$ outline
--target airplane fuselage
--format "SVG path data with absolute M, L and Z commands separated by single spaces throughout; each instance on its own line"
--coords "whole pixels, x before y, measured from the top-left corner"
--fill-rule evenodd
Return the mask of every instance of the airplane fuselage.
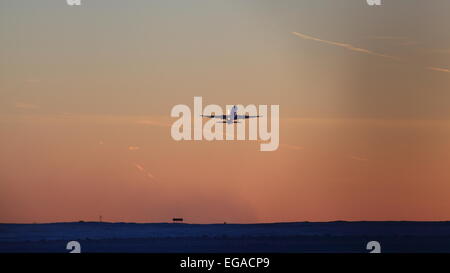
M 238 120 L 237 110 L 237 106 L 233 106 L 230 110 L 229 115 L 226 116 L 226 123 L 228 124 L 232 124 L 236 121 Z

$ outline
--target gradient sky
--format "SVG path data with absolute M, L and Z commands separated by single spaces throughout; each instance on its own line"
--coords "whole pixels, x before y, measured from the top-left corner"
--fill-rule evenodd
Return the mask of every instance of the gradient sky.
M 358 220 L 450 220 L 450 33 L 450 1 L 384 0 L 383 7 L 369 7 L 364 0 L 268 1 L 191 1 L 118 1 L 82 0 L 82 7 L 68 7 L 64 0 L 0 0 L 0 222 L 96 221 L 101 214 L 105 221 L 164 222 L 180 216 L 193 223 Z M 274 152 L 259 152 L 259 143 L 254 141 L 212 142 L 174 141 L 170 135 L 170 109 L 177 104 L 193 105 L 193 96 L 203 96 L 203 104 L 255 104 L 280 105 L 280 148 Z

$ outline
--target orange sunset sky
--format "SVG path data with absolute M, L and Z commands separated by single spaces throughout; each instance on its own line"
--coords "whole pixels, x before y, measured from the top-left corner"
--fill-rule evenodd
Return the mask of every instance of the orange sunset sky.
M 364 0 L 268 1 L 209 1 L 205 0 L 149 1 L 83 1 L 80 7 L 70 7 L 63 1 L 0 0 L 0 223 L 21 223 L 73 221 L 97 221 L 102 214 L 103 221 L 166 222 L 181 216 L 189 223 L 361 220 L 450 220 L 450 16 L 450 1 L 385 0 L 382 7 L 369 7 Z M 185 104 L 193 108 L 193 96 L 203 96 L 203 104 L 280 105 L 280 147 L 274 152 L 260 152 L 258 141 L 173 141 L 169 127 L 177 119 L 169 117 L 173 105 Z

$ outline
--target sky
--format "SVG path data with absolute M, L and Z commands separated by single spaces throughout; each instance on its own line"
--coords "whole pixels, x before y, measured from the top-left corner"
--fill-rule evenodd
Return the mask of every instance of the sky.
M 70 7 L 62 0 L 0 0 L 0 223 L 21 223 L 100 220 L 115 222 L 168 222 L 174 217 L 182 217 L 189 223 L 251 223 L 296 221 L 373 220 L 450 220 L 450 91 L 450 22 L 448 1 L 384 0 L 381 7 L 370 7 L 363 0 L 269 1 L 220 1 L 194 0 L 154 1 L 82 0 L 82 6 Z M 274 152 L 260 152 L 258 141 L 174 141 L 169 132 L 174 119 L 169 115 L 172 107 L 181 103 L 193 107 L 193 96 L 202 96 L 204 104 L 280 105 L 280 147 Z

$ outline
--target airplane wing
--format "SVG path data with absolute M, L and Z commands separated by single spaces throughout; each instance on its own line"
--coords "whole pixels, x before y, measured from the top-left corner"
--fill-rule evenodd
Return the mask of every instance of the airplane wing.
M 258 116 L 241 115 L 237 115 L 236 118 L 237 119 L 246 119 L 253 118 L 257 118 L 262 117 L 258 115 Z
M 203 117 L 212 118 L 227 119 L 227 115 L 200 115 Z

